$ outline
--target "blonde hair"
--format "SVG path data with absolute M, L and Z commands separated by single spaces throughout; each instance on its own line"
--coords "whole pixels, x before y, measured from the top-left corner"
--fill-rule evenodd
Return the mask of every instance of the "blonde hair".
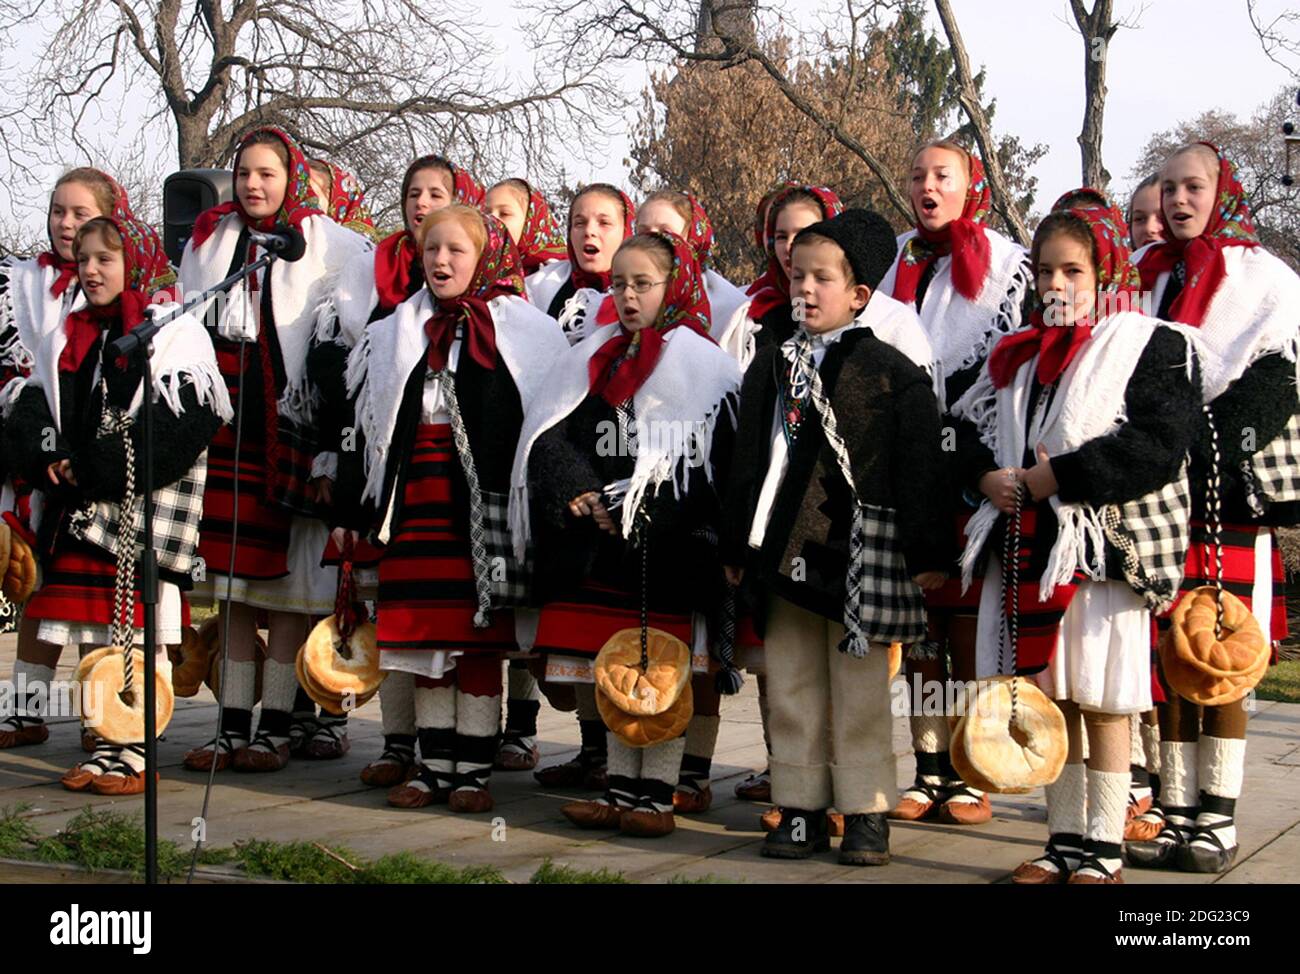
M 63 174 L 55 183 L 54 192 L 67 183 L 77 183 L 85 187 L 92 193 L 103 216 L 109 216 L 114 213 L 116 201 L 116 189 L 105 174 L 96 169 L 88 167 L 77 167 Z
M 487 228 L 481 213 L 478 209 L 462 204 L 456 203 L 430 213 L 424 217 L 417 231 L 417 239 L 419 246 L 419 251 L 423 253 L 429 233 L 434 226 L 453 221 L 459 223 L 469 236 L 480 256 L 487 242 Z
M 655 202 L 664 202 L 670 205 L 682 218 L 685 223 L 689 228 L 693 215 L 693 209 L 690 198 L 684 193 L 676 190 L 666 189 L 661 189 L 650 194 L 641 204 L 641 209 Z
M 531 188 L 525 180 L 513 177 L 499 181 L 488 189 L 486 195 L 491 193 L 498 189 L 504 188 L 509 190 L 514 194 L 524 210 L 527 211 L 530 201 Z
M 1199 142 L 1186 144 L 1180 147 L 1171 154 L 1162 167 L 1162 171 L 1174 159 L 1182 155 L 1194 153 L 1205 163 L 1210 181 L 1217 184 L 1219 173 L 1219 156 L 1208 146 Z
M 968 181 L 973 178 L 973 156 L 967 148 L 950 139 L 940 138 L 928 141 L 919 146 L 911 157 L 913 165 L 918 157 L 925 151 L 932 148 L 941 149 L 957 154 L 964 160 Z

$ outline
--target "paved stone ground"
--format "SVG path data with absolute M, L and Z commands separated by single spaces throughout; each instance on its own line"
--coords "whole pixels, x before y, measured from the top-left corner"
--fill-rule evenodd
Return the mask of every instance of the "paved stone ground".
M 311 840 L 345 845 L 370 858 L 401 850 L 453 864 L 493 864 L 513 881 L 526 881 L 546 857 L 577 868 L 611 868 L 643 883 L 704 876 L 743 882 L 866 883 L 988 883 L 1003 880 L 1016 865 L 1038 850 L 1046 837 L 1043 796 L 993 796 L 994 821 L 976 828 L 894 823 L 892 837 L 893 864 L 880 870 L 838 866 L 833 853 L 795 864 L 760 857 L 759 806 L 733 798 L 732 786 L 764 760 L 754 681 L 750 679 L 738 697 L 725 701 L 714 769 L 714 806 L 704 816 L 679 816 L 677 832 L 662 840 L 641 840 L 574 829 L 558 814 L 560 804 L 582 794 L 541 789 L 529 773 L 495 774 L 492 784 L 497 809 L 480 816 L 455 815 L 440 807 L 407 812 L 386 806 L 383 792 L 366 788 L 357 780 L 360 769 L 379 752 L 382 737 L 377 700 L 356 712 L 350 723 L 351 753 L 334 762 L 297 762 L 275 775 L 218 774 L 211 798 L 207 842 L 225 846 L 239 839 Z M 1125 870 L 1127 882 L 1294 882 L 1300 879 L 1300 705 L 1260 702 L 1251 719 L 1245 799 L 1238 811 L 1241 851 L 1233 869 L 1219 877 Z M 76 722 L 59 720 L 45 745 L 0 752 L 0 808 L 25 803 L 39 830 L 53 832 L 88 804 L 138 811 L 139 799 L 115 800 L 63 791 L 56 778 L 81 756 Z M 184 844 L 190 842 L 191 822 L 200 813 L 206 777 L 181 768 L 183 751 L 211 737 L 216 711 L 215 699 L 205 690 L 194 699 L 178 701 L 175 717 L 159 747 L 162 762 L 159 795 L 160 835 Z M 539 720 L 543 765 L 567 758 L 578 748 L 577 721 L 544 705 Z M 898 720 L 893 734 L 901 784 L 910 781 L 913 770 L 905 721 Z M 12 673 L 14 636 L 0 637 L 0 676 Z M 69 677 L 73 662 L 69 653 L 57 675 Z

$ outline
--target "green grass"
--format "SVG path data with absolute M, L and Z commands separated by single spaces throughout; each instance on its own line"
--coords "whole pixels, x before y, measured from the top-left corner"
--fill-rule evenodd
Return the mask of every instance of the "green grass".
M 345 847 L 326 847 L 310 842 L 278 842 L 250 840 L 227 847 L 203 849 L 198 859 L 201 865 L 235 865 L 248 875 L 300 883 L 336 884 L 499 884 L 507 882 L 495 867 L 475 866 L 460 868 L 419 858 L 406 852 L 385 856 L 371 863 Z M 30 807 L 21 805 L 0 810 L 0 858 L 80 866 L 92 871 L 114 869 L 128 871 L 138 877 L 143 875 L 144 843 L 141 816 L 87 807 L 76 815 L 63 830 L 43 837 L 23 815 Z M 158 841 L 159 878 L 170 879 L 184 875 L 188 870 L 192 851 L 166 839 Z
M 594 870 L 584 870 L 556 864 L 548 857 L 529 880 L 530 884 L 627 884 L 631 882 L 620 872 L 616 872 L 606 869 Z
M 720 877 L 710 873 L 697 877 L 687 877 L 677 873 L 668 879 L 668 884 L 677 885 L 710 884 L 737 884 L 736 880 Z
M 1300 660 L 1285 660 L 1268 669 L 1256 690 L 1257 698 L 1261 700 L 1300 703 Z

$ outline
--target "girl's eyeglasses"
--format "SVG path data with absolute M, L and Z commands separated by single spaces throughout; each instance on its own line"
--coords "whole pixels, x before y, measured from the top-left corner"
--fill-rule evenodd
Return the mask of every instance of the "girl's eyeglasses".
M 618 295 L 623 293 L 630 287 L 636 294 L 644 294 L 653 288 L 667 283 L 666 281 L 652 282 L 642 280 L 625 282 L 614 281 L 611 285 L 609 292 L 612 295 Z

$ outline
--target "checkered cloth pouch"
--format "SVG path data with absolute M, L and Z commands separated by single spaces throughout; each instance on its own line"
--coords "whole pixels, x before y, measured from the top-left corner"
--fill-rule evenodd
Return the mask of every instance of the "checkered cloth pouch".
M 1262 516 L 1269 504 L 1300 500 L 1300 413 L 1294 414 L 1281 433 L 1261 450 L 1240 464 L 1248 503 L 1255 514 Z
M 1177 477 L 1167 485 L 1136 500 L 1119 505 L 1108 505 L 1102 511 L 1102 521 L 1107 541 L 1121 553 L 1125 580 L 1145 601 L 1152 612 L 1163 613 L 1171 607 L 1182 583 L 1190 537 L 1191 495 L 1187 464 L 1185 460 Z

